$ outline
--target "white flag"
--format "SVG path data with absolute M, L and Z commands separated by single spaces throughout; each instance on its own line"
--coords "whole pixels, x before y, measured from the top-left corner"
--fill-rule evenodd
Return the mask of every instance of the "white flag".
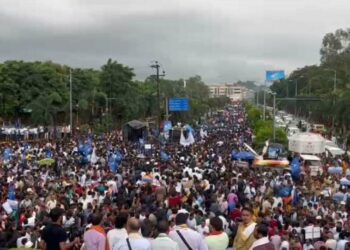
M 191 131 L 188 132 L 188 135 L 187 140 L 183 134 L 183 130 L 181 130 L 180 143 L 180 144 L 184 146 L 188 146 L 194 143 L 195 142 L 194 137 Z

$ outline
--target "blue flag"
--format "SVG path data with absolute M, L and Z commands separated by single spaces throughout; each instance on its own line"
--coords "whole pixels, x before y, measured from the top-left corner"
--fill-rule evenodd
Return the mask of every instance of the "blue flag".
M 118 159 L 117 154 L 113 153 L 111 153 L 108 161 L 108 165 L 111 171 L 114 173 L 116 172 L 119 166 L 119 164 L 117 159 L 117 157 Z
M 11 200 L 16 200 L 16 197 L 15 188 L 13 184 L 9 184 L 8 191 L 8 199 Z
M 283 188 L 279 190 L 278 195 L 281 197 L 287 197 L 291 195 L 292 188 L 288 187 L 283 187 Z
M 166 162 L 170 160 L 170 156 L 166 153 L 163 151 L 160 152 L 160 157 L 162 161 Z
M 89 163 L 91 160 L 91 156 L 93 152 L 92 141 L 92 140 L 89 136 L 88 139 L 82 144 L 81 142 L 79 145 L 79 152 L 81 156 L 82 154 L 83 160 L 82 158 L 82 163 L 85 164 Z
M 111 171 L 114 173 L 118 170 L 120 164 L 124 158 L 124 156 L 120 151 L 116 150 L 115 152 L 110 153 L 108 161 L 108 165 Z
M 7 148 L 4 150 L 3 157 L 5 161 L 8 161 L 12 159 L 13 152 L 11 148 Z
M 301 171 L 300 162 L 300 161 L 299 157 L 294 157 L 291 164 L 291 174 L 293 179 L 295 180 L 299 180 Z
M 45 151 L 46 158 L 52 158 L 53 156 L 53 152 L 48 148 L 46 148 Z
M 163 127 L 164 132 L 167 132 L 172 129 L 172 125 L 171 121 L 164 121 L 164 129 Z

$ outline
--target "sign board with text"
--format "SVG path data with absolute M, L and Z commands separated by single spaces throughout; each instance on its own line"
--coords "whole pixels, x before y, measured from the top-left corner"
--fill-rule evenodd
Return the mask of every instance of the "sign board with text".
M 169 101 L 169 110 L 170 112 L 174 112 L 189 111 L 190 106 L 189 105 L 189 99 L 187 98 L 170 98 Z

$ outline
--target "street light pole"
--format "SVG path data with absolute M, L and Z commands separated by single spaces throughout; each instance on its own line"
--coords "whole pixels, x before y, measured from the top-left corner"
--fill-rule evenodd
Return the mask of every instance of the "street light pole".
M 106 95 L 106 121 L 107 129 L 107 133 L 108 135 L 110 131 L 108 130 L 110 130 L 109 125 L 109 119 L 108 121 L 109 117 L 109 110 L 110 112 L 109 107 L 109 100 L 116 100 L 119 98 L 115 98 L 107 97 Z
M 154 65 L 151 65 L 151 68 L 155 68 L 156 70 L 156 74 L 157 90 L 157 124 L 158 132 L 160 133 L 161 120 L 160 107 L 160 76 L 165 76 L 164 70 L 162 75 L 159 74 L 160 65 L 159 64 L 156 60 Z
M 266 91 L 264 88 L 263 95 L 264 93 L 263 98 L 263 105 L 264 103 L 263 108 L 263 119 L 265 122 L 266 112 Z
M 334 76 L 333 89 L 333 107 L 335 104 L 335 95 L 334 97 L 337 87 L 336 85 L 337 81 L 337 71 L 334 69 L 326 69 L 326 70 L 334 72 Z M 335 118 L 334 114 L 333 113 L 332 120 L 332 134 L 334 129 Z
M 335 69 L 334 71 L 334 92 L 336 92 L 337 87 L 336 83 L 337 85 L 337 73 Z
M 309 92 L 308 90 L 309 93 L 309 97 L 311 94 L 311 86 L 312 80 L 313 79 L 309 80 L 308 87 Z
M 72 109 L 73 111 L 72 104 L 72 70 L 70 67 L 70 77 L 69 75 L 70 89 L 69 99 L 70 105 L 70 134 L 72 138 L 73 130 L 73 114 Z
M 337 88 L 336 84 L 337 80 L 337 71 L 335 69 L 331 69 L 327 68 L 324 70 L 328 71 L 332 71 L 334 74 L 333 90 L 335 92 Z
M 276 93 L 274 93 L 273 96 L 273 111 L 274 115 L 273 126 L 273 139 L 275 143 L 276 137 Z

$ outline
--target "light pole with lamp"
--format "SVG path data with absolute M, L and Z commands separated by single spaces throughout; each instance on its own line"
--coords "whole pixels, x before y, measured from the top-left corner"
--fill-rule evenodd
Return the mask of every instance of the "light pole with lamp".
M 263 92 L 266 92 L 267 92 L 267 93 L 272 95 L 273 97 L 273 140 L 275 143 L 276 135 L 276 94 L 278 93 L 274 92 L 273 92 L 270 90 L 266 91 Z
M 109 134 L 109 128 L 110 130 L 109 125 L 109 119 L 108 121 L 109 117 L 108 119 L 109 107 L 108 109 L 109 105 L 109 100 L 116 100 L 119 98 L 114 98 L 106 97 L 106 116 L 107 130 L 107 134 Z
M 295 95 L 294 93 L 295 101 L 294 114 L 296 117 L 297 113 L 297 99 L 296 99 L 298 95 L 298 79 L 294 79 L 296 80 L 288 80 L 295 83 Z M 302 75 L 300 76 L 299 77 L 299 78 L 303 78 L 304 76 Z
M 317 78 L 311 78 L 308 82 L 308 87 L 309 97 L 311 94 L 311 87 L 312 81 L 316 79 Z
M 273 95 L 273 140 L 275 143 L 276 137 L 276 92 L 272 92 L 271 94 Z
M 336 84 L 337 82 L 337 71 L 334 69 L 328 69 L 328 68 L 324 70 L 328 71 L 332 71 L 334 74 L 333 92 L 333 95 L 334 95 L 335 95 L 335 93 L 337 88 Z M 334 129 L 335 118 L 334 113 L 332 116 L 332 134 Z M 335 97 L 336 96 L 333 96 L 333 107 L 335 104 Z
M 334 74 L 333 90 L 335 92 L 337 88 L 336 84 L 337 80 L 337 71 L 333 69 L 328 69 L 328 68 L 324 70 L 328 71 L 332 71 Z

